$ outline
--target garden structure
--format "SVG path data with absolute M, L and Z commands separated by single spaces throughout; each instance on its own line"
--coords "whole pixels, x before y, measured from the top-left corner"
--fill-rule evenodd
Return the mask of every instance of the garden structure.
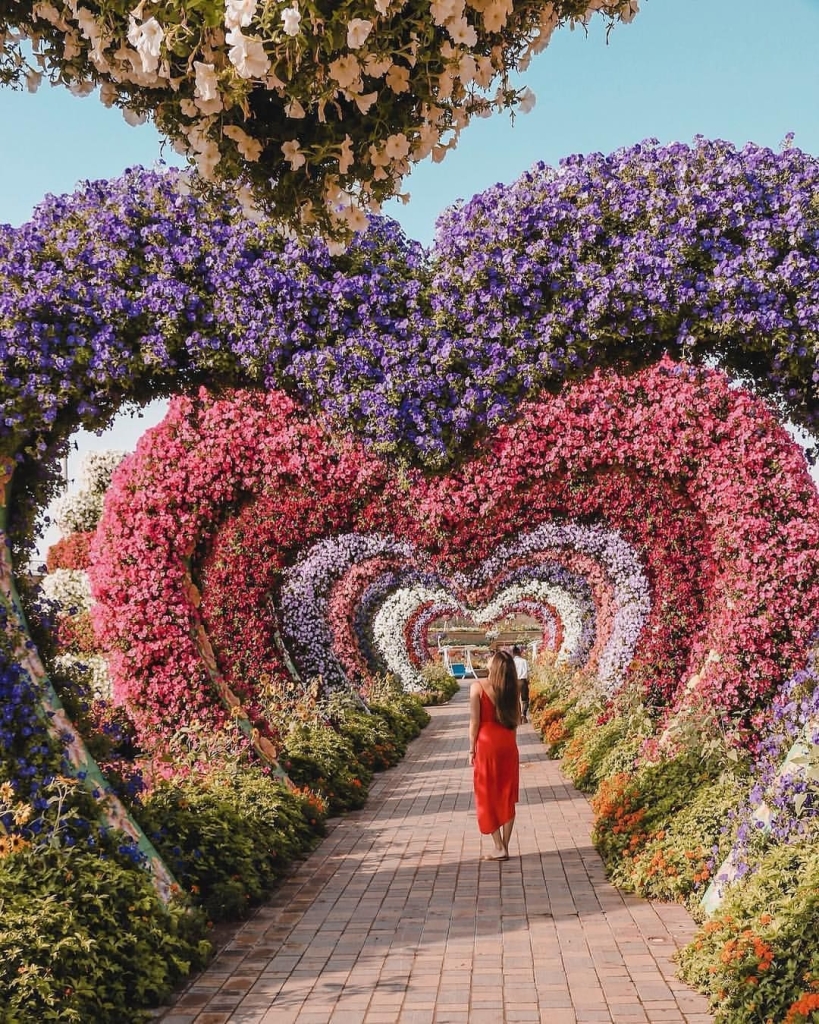
M 7 1020 L 115 1020 L 157 1000 L 207 956 L 201 918 L 245 913 L 321 828 L 324 813 L 359 807 L 373 771 L 394 763 L 425 717 L 410 694 L 430 691 L 430 624 L 454 614 L 488 626 L 515 612 L 541 623 L 544 651 L 533 681 L 531 719 L 576 785 L 593 793 L 595 840 L 615 881 L 642 894 L 698 904 L 726 859 L 731 873 L 708 897 L 711 915 L 681 957 L 685 977 L 708 992 L 725 1020 L 809 1020 L 819 1004 L 819 953 L 800 938 L 818 927 L 815 733 L 819 696 L 811 658 L 819 617 L 819 499 L 802 450 L 781 423 L 787 416 L 811 435 L 819 417 L 816 316 L 819 305 L 819 163 L 803 154 L 698 140 L 693 146 L 647 143 L 607 156 L 578 157 L 530 172 L 445 213 L 430 252 L 406 239 L 394 223 L 375 218 L 342 254 L 315 239 L 300 244 L 230 205 L 192 195 L 177 172 L 134 172 L 43 203 L 29 225 L 0 232 L 1 447 L 4 485 L 2 685 L 2 890 L 18 894 L 0 926 Z M 59 488 L 59 461 L 75 428 L 104 426 L 122 403 L 173 395 L 168 414 L 113 471 L 106 494 L 62 517 L 69 528 L 38 595 L 22 585 L 38 513 Z M 115 702 L 93 700 L 82 652 L 100 659 Z M 34 900 L 49 912 L 35 928 L 25 915 Z

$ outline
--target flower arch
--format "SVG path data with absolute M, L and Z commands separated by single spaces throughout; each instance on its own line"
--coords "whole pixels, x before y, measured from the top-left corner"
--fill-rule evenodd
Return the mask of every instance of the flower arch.
M 354 441 L 336 442 L 282 395 L 248 393 L 175 400 L 166 422 L 149 433 L 117 472 L 91 556 L 99 633 L 113 653 L 112 670 L 122 695 L 137 707 L 146 733 L 161 733 L 192 712 L 218 726 L 227 704 L 254 713 L 254 677 L 287 676 L 281 642 L 304 677 L 344 687 L 348 665 L 365 669 L 369 656 L 356 638 L 361 608 L 380 639 L 384 664 L 409 681 L 415 673 L 405 641 L 407 624 L 420 606 L 448 598 L 478 608 L 478 621 L 497 619 L 503 608 L 530 598 L 558 610 L 562 635 L 559 657 L 585 666 L 592 656 L 603 683 L 613 689 L 635 672 L 666 707 L 691 698 L 690 677 L 724 711 L 760 705 L 800 662 L 817 627 L 819 501 L 797 447 L 758 400 L 731 388 L 725 377 L 667 362 L 630 376 L 601 374 L 555 398 L 530 403 L 473 462 L 442 478 L 411 474 L 402 481 Z M 244 651 L 246 635 L 252 636 L 252 656 Z M 387 653 L 383 637 L 399 637 Z
M 819 163 L 804 154 L 698 140 L 693 146 L 644 144 L 607 156 L 573 157 L 555 169 L 539 166 L 509 187 L 498 186 L 443 217 L 435 248 L 428 254 L 388 222 L 376 222 L 342 255 L 332 256 L 321 242 L 298 247 L 271 228 L 186 193 L 179 175 L 132 172 L 115 182 L 89 183 L 73 197 L 49 198 L 22 229 L 0 228 L 0 451 L 4 500 L 3 590 L 15 604 L 11 544 L 19 564 L 30 540 L 32 515 L 56 484 L 52 468 L 73 428 L 103 425 L 122 402 L 212 385 L 283 389 L 337 426 L 351 425 L 378 450 L 435 470 L 464 457 L 479 439 L 515 415 L 523 399 L 586 377 L 597 367 L 616 365 L 633 370 L 653 364 L 665 352 L 699 361 L 709 357 L 774 400 L 810 430 L 817 422 L 818 213 L 813 200 L 819 181 Z M 5 637 L 3 663 L 46 681 L 16 612 Z M 538 432 L 501 431 L 505 466 L 522 439 Z M 775 557 L 781 535 L 757 536 L 763 557 Z M 77 764 L 88 762 L 77 741 L 70 746 Z M 59 703 L 47 692 L 50 714 L 59 714 Z M 759 678 L 749 688 L 761 697 Z M 742 442 L 749 453 L 753 430 Z

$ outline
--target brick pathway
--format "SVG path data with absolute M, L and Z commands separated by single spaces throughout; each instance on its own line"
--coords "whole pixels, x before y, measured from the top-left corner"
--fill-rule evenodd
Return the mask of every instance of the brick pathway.
M 479 837 L 471 804 L 471 771 L 467 765 L 467 686 L 449 706 L 431 709 L 433 720 L 399 766 L 376 777 L 366 808 L 337 821 L 325 840 L 267 904 L 248 921 L 203 975 L 198 976 L 161 1020 L 166 1024 L 473 1024 L 606 1022 L 711 1022 L 705 1000 L 676 979 L 670 954 L 694 932 L 688 913 L 677 905 L 656 905 L 618 892 L 605 879 L 602 864 L 589 839 L 592 816 L 586 799 L 564 780 L 556 763 L 548 760 L 530 725 L 520 728 L 521 798 L 508 863 L 481 862 L 492 841 Z

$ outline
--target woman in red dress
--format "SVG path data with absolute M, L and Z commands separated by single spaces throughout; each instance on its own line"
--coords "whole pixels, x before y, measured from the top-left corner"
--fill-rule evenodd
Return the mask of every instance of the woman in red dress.
M 515 818 L 515 808 L 519 795 L 519 755 L 516 740 L 516 730 L 520 720 L 519 684 L 513 657 L 508 652 L 498 651 L 490 659 L 488 680 L 473 682 L 470 691 L 470 762 L 474 769 L 474 787 L 478 826 L 481 833 L 492 835 L 495 850 L 487 859 L 509 860 L 508 848 Z

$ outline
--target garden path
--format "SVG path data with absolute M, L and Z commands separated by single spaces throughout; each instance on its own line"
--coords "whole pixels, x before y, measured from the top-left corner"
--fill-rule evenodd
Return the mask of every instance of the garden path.
M 602 862 L 589 841 L 592 816 L 587 800 L 566 781 L 530 726 L 521 727 L 521 800 L 508 863 L 481 862 L 491 843 L 478 835 L 471 803 L 471 772 L 467 765 L 467 684 L 449 705 L 431 709 L 432 721 L 399 766 L 376 777 L 366 808 L 333 822 L 327 837 L 275 894 L 239 931 L 207 970 L 195 979 L 161 1019 L 163 1024 L 495 1024 L 536 1021 L 558 1024 L 589 1022 L 705 1024 L 711 1020 L 705 1000 L 676 979 L 671 954 L 694 933 L 690 917 L 680 905 L 656 905 L 619 892 L 605 880 Z

